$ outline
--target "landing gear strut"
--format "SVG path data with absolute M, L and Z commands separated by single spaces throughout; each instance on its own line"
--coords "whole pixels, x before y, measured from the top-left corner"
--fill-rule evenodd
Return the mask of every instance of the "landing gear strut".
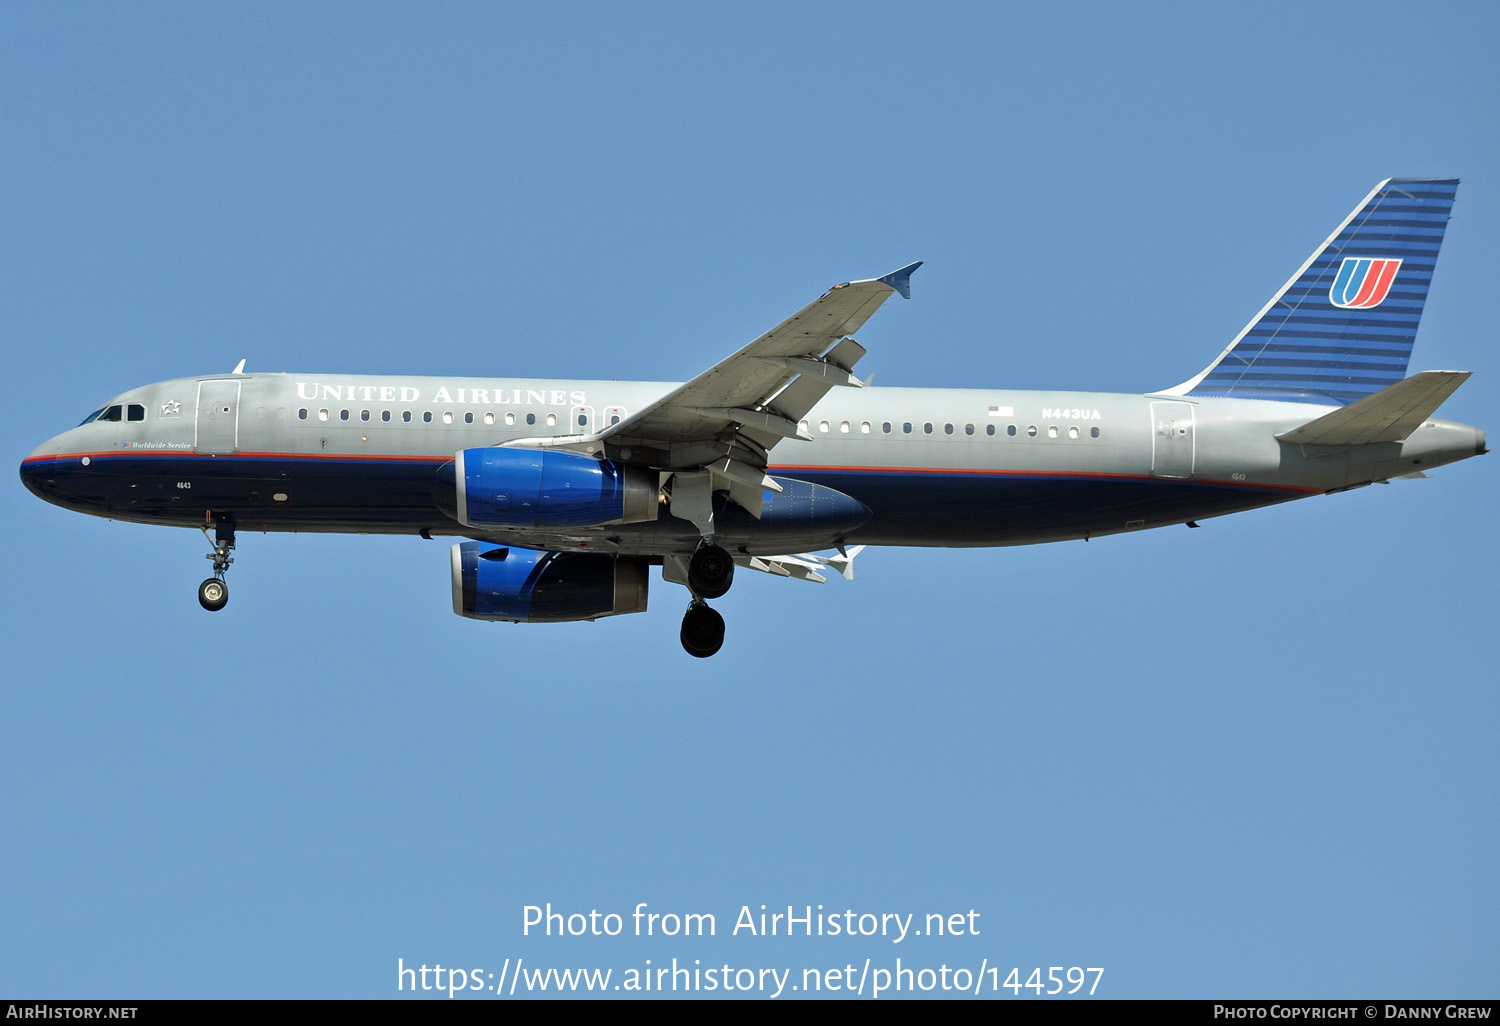
M 198 599 L 204 610 L 217 611 L 225 607 L 228 600 L 228 590 L 225 578 L 228 568 L 234 561 L 230 553 L 236 544 L 233 524 L 218 523 L 211 541 L 213 551 L 205 557 L 213 561 L 213 576 L 203 581 L 198 588 Z M 209 538 L 208 529 L 202 528 L 205 538 Z
M 722 616 L 710 607 L 700 598 L 695 598 L 684 615 L 680 634 L 681 642 L 685 650 L 694 657 L 705 658 L 714 655 L 723 645 L 725 626 Z

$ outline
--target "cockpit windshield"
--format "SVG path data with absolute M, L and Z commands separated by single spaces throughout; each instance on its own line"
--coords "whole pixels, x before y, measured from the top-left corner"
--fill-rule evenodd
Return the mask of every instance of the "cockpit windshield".
M 81 422 L 81 426 L 97 421 L 108 422 L 119 422 L 123 420 L 126 407 L 122 404 L 114 404 L 95 411 Z M 129 421 L 141 421 L 145 419 L 145 408 L 143 404 L 131 403 L 129 407 Z

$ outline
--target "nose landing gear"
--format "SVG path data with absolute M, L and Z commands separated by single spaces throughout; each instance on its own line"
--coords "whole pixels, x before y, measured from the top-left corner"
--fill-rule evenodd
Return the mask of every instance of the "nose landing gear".
M 233 524 L 221 523 L 216 525 L 211 543 L 213 550 L 204 557 L 213 561 L 213 576 L 203 581 L 198 588 L 198 600 L 203 608 L 211 612 L 221 610 L 228 603 L 228 583 L 224 580 L 228 568 L 234 561 L 230 553 L 236 544 Z M 202 528 L 205 538 L 209 539 L 208 528 Z

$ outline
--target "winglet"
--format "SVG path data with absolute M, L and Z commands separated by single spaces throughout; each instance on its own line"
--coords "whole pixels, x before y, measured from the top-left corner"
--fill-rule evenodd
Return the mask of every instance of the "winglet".
M 913 272 L 922 265 L 925 261 L 917 261 L 875 280 L 891 287 L 905 299 L 910 299 L 910 279 Z

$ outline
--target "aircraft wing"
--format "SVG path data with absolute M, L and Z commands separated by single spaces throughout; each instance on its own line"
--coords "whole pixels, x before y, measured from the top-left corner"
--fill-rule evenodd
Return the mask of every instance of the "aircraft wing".
M 768 450 L 784 438 L 810 438 L 797 423 L 832 387 L 861 385 L 850 371 L 866 350 L 849 336 L 894 292 L 909 298 L 909 278 L 922 262 L 918 261 L 880 278 L 841 284 L 735 353 L 656 402 L 600 433 L 610 457 L 678 472 L 711 469 L 721 485 L 737 497 L 770 486 L 763 482 Z

